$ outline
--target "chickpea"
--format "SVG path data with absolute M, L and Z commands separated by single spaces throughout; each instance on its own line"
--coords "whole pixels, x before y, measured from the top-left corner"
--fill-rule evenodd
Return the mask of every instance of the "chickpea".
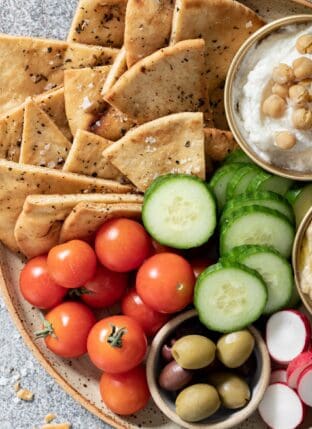
M 312 36 L 311 34 L 307 34 L 299 37 L 296 42 L 296 48 L 301 54 L 312 53 Z
M 277 95 L 274 94 L 270 96 L 263 102 L 262 109 L 263 113 L 267 116 L 274 117 L 272 118 L 277 118 L 282 117 L 284 113 L 286 108 L 286 103 L 284 99 Z
M 292 134 L 287 131 L 284 131 L 276 133 L 275 138 L 275 145 L 279 147 L 281 149 L 288 150 L 292 148 L 296 143 L 296 137 Z
M 284 84 L 292 82 L 294 79 L 294 73 L 291 67 L 286 64 L 281 63 L 273 69 L 273 72 L 272 77 L 273 81 L 279 84 L 284 85 Z
M 310 98 L 308 90 L 303 86 L 300 84 L 296 84 L 298 85 L 294 85 L 289 88 L 289 96 L 292 101 L 298 106 L 303 106 L 308 102 Z
M 277 95 L 284 99 L 285 99 L 288 97 L 289 93 L 289 88 L 287 85 L 283 85 L 276 83 L 275 83 L 272 88 L 272 93 Z
M 312 77 L 312 60 L 309 59 L 305 57 L 300 57 L 293 61 L 293 69 L 295 77 L 299 80 L 306 79 Z
M 311 128 L 312 126 L 312 112 L 309 110 L 304 108 L 294 110 L 292 117 L 293 126 L 298 129 L 307 130 Z

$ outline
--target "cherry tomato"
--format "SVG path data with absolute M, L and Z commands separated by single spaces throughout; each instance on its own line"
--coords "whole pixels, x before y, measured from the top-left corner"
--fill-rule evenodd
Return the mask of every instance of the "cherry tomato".
M 129 415 L 135 413 L 145 407 L 148 402 L 150 395 L 147 383 L 145 369 L 144 367 L 138 366 L 127 372 L 120 374 L 113 374 L 103 373 L 100 382 L 100 391 L 103 402 L 115 413 L 122 415 Z
M 181 256 L 171 253 L 162 253 L 153 256 L 146 261 L 140 268 L 137 274 L 136 281 L 136 288 L 139 295 L 146 304 L 158 312 L 171 313 L 179 311 L 192 302 L 195 282 L 195 277 L 191 265 Z
M 111 306 L 121 299 L 128 285 L 128 275 L 124 273 L 119 273 L 108 270 L 106 267 L 99 265 L 96 270 L 94 277 L 81 288 L 75 290 L 78 296 L 88 305 L 94 308 L 102 308 Z
M 207 268 L 211 265 L 215 263 L 215 261 L 210 258 L 200 257 L 199 258 L 195 258 L 190 260 L 190 263 L 193 269 L 195 277 L 198 278 L 199 275 Z
M 152 245 L 153 249 L 152 253 L 154 254 L 163 253 L 173 252 L 175 251 L 171 248 L 167 246 L 161 244 L 154 240 L 152 240 Z
M 97 233 L 95 243 L 95 247 L 96 253 L 101 263 L 112 271 L 123 272 L 127 272 L 138 268 L 151 252 L 152 247 L 151 243 L 151 239 L 141 224 L 133 220 L 121 218 L 119 219 L 112 219 L 104 223 Z
M 117 315 L 105 318 L 97 322 L 90 332 L 87 345 L 90 359 L 97 367 L 108 373 L 119 373 L 128 371 L 141 363 L 145 355 L 147 348 L 147 342 L 146 337 L 142 328 L 133 318 L 122 315 Z
M 36 257 L 28 261 L 20 273 L 19 285 L 20 283 L 20 290 L 24 298 L 32 305 L 41 309 L 49 309 L 61 303 L 68 290 L 57 284 L 48 274 L 47 261 L 47 255 Z
M 157 312 L 143 302 L 141 298 L 137 293 L 135 289 L 132 289 L 125 295 L 122 301 L 121 305 L 122 313 L 126 315 L 134 318 L 141 326 L 146 334 L 147 335 L 153 335 L 167 322 L 169 317 L 166 314 Z
M 63 287 L 74 288 L 80 287 L 90 280 L 94 276 L 96 269 L 96 254 L 89 244 L 81 240 L 73 240 L 66 243 L 58 245 L 51 249 L 48 255 L 48 261 L 47 259 L 49 273 L 52 278 Z
M 51 351 L 60 356 L 66 358 L 75 358 L 81 356 L 87 352 L 87 339 L 90 331 L 96 320 L 91 310 L 85 305 L 81 303 L 68 301 L 61 304 L 50 311 L 45 317 L 42 330 L 36 333 L 36 338 L 44 338 L 46 345 Z

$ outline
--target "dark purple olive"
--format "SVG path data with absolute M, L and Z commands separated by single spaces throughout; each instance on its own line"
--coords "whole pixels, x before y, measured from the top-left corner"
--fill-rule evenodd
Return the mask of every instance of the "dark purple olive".
M 159 378 L 159 385 L 164 389 L 170 391 L 175 391 L 179 390 L 185 386 L 191 381 L 192 377 L 192 372 L 186 370 L 181 367 L 174 361 L 172 361 L 165 366 L 161 372 Z
M 164 345 L 163 346 L 161 352 L 162 357 L 167 361 L 169 362 L 173 360 L 172 352 L 172 348 L 166 344 Z

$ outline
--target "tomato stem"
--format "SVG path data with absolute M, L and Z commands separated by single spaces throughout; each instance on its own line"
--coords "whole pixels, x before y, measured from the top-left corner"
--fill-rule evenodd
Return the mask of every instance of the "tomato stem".
M 34 333 L 36 339 L 44 338 L 50 335 L 55 338 L 57 338 L 54 332 L 52 325 L 49 321 L 45 319 L 42 313 L 40 313 L 40 318 L 42 319 L 43 329 L 39 330 Z
M 95 293 L 89 290 L 84 287 L 78 287 L 80 288 L 75 288 L 71 289 L 68 293 L 68 296 L 72 298 L 76 297 L 80 297 L 82 295 L 89 295 Z
M 108 343 L 113 347 L 121 348 L 122 346 L 122 338 L 125 333 L 127 333 L 127 329 L 123 327 L 118 327 L 112 324 L 111 323 L 112 331 L 107 340 Z

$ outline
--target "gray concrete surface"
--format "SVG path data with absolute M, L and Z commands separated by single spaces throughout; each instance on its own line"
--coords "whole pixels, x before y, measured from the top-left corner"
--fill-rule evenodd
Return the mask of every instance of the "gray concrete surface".
M 60 388 L 37 362 L 24 344 L 22 339 L 13 324 L 3 302 L 0 297 L 0 429 L 27 429 L 40 428 L 44 422 L 44 416 L 51 411 L 57 415 L 55 422 L 70 422 L 73 429 L 108 429 L 109 427 L 93 416 L 80 406 Z M 77 0 L 0 0 L 0 32 L 13 34 L 30 35 L 65 39 L 72 15 L 76 6 Z M 23 402 L 16 397 L 13 385 L 20 377 L 22 386 L 33 391 L 35 395 L 33 402 Z

